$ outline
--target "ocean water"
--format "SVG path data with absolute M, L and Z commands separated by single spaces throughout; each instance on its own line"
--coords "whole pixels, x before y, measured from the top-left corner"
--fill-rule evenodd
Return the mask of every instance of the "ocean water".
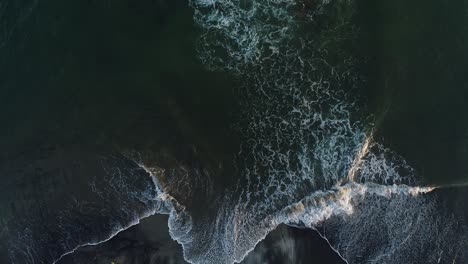
M 268 235 L 289 226 L 317 232 L 315 238 L 329 246 L 329 258 L 349 263 L 462 263 L 468 261 L 466 211 L 458 202 L 467 197 L 463 187 L 466 177 L 466 124 L 464 120 L 466 91 L 466 3 L 385 1 L 380 2 L 337 0 L 255 0 L 121 1 L 54 2 L 3 3 L 0 8 L 2 34 L 0 50 L 4 59 L 1 64 L 2 135 L 0 169 L 2 179 L 1 244 L 2 259 L 11 263 L 87 263 L 86 247 L 113 245 L 113 237 L 154 214 L 168 215 L 167 224 L 144 232 L 166 231 L 181 247 L 184 261 L 191 263 L 273 263 L 270 252 L 299 248 L 294 239 L 281 242 L 282 236 Z M 298 242 L 310 240 L 310 236 L 293 233 Z M 327 258 L 316 254 L 316 260 L 325 262 Z M 297 263 L 293 253 L 286 262 Z

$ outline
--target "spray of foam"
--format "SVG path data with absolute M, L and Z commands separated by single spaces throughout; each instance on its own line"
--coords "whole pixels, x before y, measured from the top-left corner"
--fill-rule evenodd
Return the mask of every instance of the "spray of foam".
M 292 0 L 241 1 L 217 0 L 197 0 L 189 2 L 195 9 L 194 20 L 205 29 L 205 33 L 202 33 L 198 47 L 202 59 L 209 68 L 224 68 L 240 72 L 239 65 L 255 63 L 267 56 L 277 52 L 280 42 L 291 37 L 291 33 L 295 27 L 294 18 L 290 13 L 285 11 L 297 4 Z M 209 47 L 203 44 L 210 42 Z

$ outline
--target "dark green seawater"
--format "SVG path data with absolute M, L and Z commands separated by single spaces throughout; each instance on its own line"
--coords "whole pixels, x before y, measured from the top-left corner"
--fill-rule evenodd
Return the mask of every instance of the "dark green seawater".
M 146 0 L 26 1 L 0 0 L 0 263 L 9 263 L 7 237 L 14 223 L 21 223 L 46 211 L 39 219 L 48 223 L 44 230 L 53 229 L 55 218 L 54 209 L 63 207 L 62 201 L 69 199 L 69 193 L 81 199 L 89 194 L 84 191 L 95 175 L 101 173 L 98 164 L 101 157 L 128 151 L 156 153 L 162 165 L 171 166 L 177 164 L 209 171 L 214 177 L 214 186 L 223 191 L 237 181 L 239 173 L 233 158 L 239 151 L 240 139 L 234 127 L 242 111 L 236 91 L 240 81 L 226 72 L 208 70 L 198 57 L 196 41 L 202 30 L 193 20 L 193 10 L 185 0 Z M 359 75 L 365 81 L 356 93 L 361 114 L 374 122 L 375 137 L 406 160 L 427 185 L 463 184 L 468 181 L 468 1 L 416 0 L 377 1 L 357 0 L 351 22 L 358 37 L 348 43 L 346 52 L 352 52 L 359 61 Z M 453 206 L 466 200 L 466 191 L 447 194 L 446 203 L 465 214 L 467 209 Z M 294 229 L 291 233 L 296 240 L 307 239 L 322 247 L 326 244 L 316 235 Z M 336 254 L 330 250 L 320 256 L 321 263 L 338 263 Z M 271 250 L 275 235 L 257 248 L 255 255 L 264 247 Z M 328 19 L 333 20 L 346 15 L 335 9 Z M 163 220 L 153 231 L 160 229 L 168 232 Z M 49 261 L 55 253 L 46 253 L 44 258 Z M 51 236 L 46 242 L 52 242 L 57 237 Z M 100 220 L 84 218 L 83 222 Z M 169 244 L 167 234 L 162 241 Z M 181 259 L 179 247 L 176 256 Z M 304 1 L 313 6 L 314 1 Z
M 464 1 L 453 1 L 449 3 L 442 1 L 358 1 L 362 13 L 359 20 L 365 31 L 361 44 L 364 56 L 371 54 L 367 72 L 370 82 L 368 89 L 369 103 L 376 114 L 377 131 L 384 139 L 385 144 L 406 158 L 427 181 L 439 184 L 458 182 L 466 182 L 468 170 L 467 136 L 468 122 L 466 116 L 468 112 L 467 98 L 468 94 L 468 52 L 466 48 L 468 44 L 468 3 Z
M 2 148 L 7 153 L 36 138 L 45 137 L 57 143 L 70 144 L 86 144 L 98 146 L 127 148 L 147 146 L 181 140 L 212 149 L 211 153 L 229 151 L 229 141 L 225 141 L 224 135 L 229 135 L 229 120 L 236 111 L 236 103 L 231 94 L 233 84 L 226 76 L 206 71 L 196 57 L 194 42 L 197 32 L 192 20 L 192 12 L 185 1 L 146 1 L 135 3 L 128 1 L 94 1 L 63 3 L 59 1 L 33 3 L 30 12 L 20 5 L 16 10 L 10 6 L 19 4 L 6 3 L 5 13 L 16 11 L 3 28 L 11 31 L 2 48 L 1 116 L 5 129 L 2 129 Z

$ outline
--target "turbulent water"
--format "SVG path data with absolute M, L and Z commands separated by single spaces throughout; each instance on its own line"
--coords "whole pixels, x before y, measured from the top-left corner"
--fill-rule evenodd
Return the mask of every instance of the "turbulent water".
M 239 175 L 235 185 L 220 190 L 213 184 L 215 176 L 204 170 L 184 166 L 163 167 L 151 153 L 126 152 L 120 157 L 106 160 L 103 166 L 108 176 L 104 182 L 91 183 L 90 187 L 97 199 L 111 201 L 119 197 L 120 209 L 104 215 L 118 215 L 117 219 L 100 224 L 111 235 L 127 227 L 142 217 L 155 213 L 169 214 L 169 230 L 172 238 L 182 245 L 185 259 L 192 263 L 239 263 L 271 231 L 281 224 L 317 229 L 347 263 L 463 263 L 468 261 L 466 249 L 468 240 L 466 227 L 439 203 L 433 187 L 425 185 L 403 158 L 385 147 L 374 137 L 372 117 L 361 104 L 358 91 L 367 82 L 356 70 L 360 58 L 355 57 L 348 46 L 360 31 L 351 24 L 356 3 L 346 0 L 323 1 L 273 0 L 192 0 L 189 4 L 194 10 L 194 20 L 202 31 L 197 44 L 200 59 L 211 71 L 223 71 L 235 78 L 239 86 L 235 93 L 241 98 L 242 113 L 240 119 L 233 125 L 243 140 L 235 161 Z M 106 238 L 74 237 L 81 230 L 69 230 L 71 220 L 64 211 L 58 233 L 63 234 L 57 248 L 46 259 L 55 261 L 80 245 L 98 243 Z M 27 230 L 19 235 L 23 244 L 10 248 L 13 260 L 30 259 L 25 263 L 34 263 L 35 253 L 29 246 L 34 239 Z M 135 185 L 135 174 L 145 179 Z M 85 205 L 76 203 L 76 207 L 84 209 Z M 73 215 L 81 210 L 72 207 Z
M 349 25 L 353 10 L 353 2 L 347 1 L 300 2 L 291 0 L 259 1 L 194 1 L 190 3 L 195 9 L 195 20 L 203 30 L 198 45 L 201 59 L 211 70 L 226 71 L 238 78 L 244 113 L 236 128 L 244 138 L 237 162 L 242 176 L 237 185 L 216 195 L 216 203 L 208 215 L 194 216 L 191 210 L 164 188 L 178 192 L 177 182 L 186 182 L 182 177 L 161 185 L 157 180 L 165 177 L 163 172 L 153 172 L 151 164 L 139 163 L 155 176 L 157 186 L 161 186 L 160 195 L 170 209 L 169 227 L 172 237 L 182 244 L 186 260 L 195 263 L 231 263 L 241 261 L 254 246 L 281 223 L 319 229 L 345 260 L 351 263 L 375 262 L 384 263 L 447 262 L 451 260 L 466 261 L 466 231 L 440 209 L 430 193 L 434 188 L 417 186 L 419 182 L 414 172 L 403 159 L 374 140 L 371 123 L 361 114 L 353 94 L 365 81 L 360 78 L 355 68 L 356 59 L 346 51 L 346 41 L 353 37 L 353 28 Z M 327 14 L 341 10 L 339 21 L 325 21 Z M 191 186 L 186 193 L 195 197 L 202 191 Z M 449 241 L 461 241 L 455 249 Z

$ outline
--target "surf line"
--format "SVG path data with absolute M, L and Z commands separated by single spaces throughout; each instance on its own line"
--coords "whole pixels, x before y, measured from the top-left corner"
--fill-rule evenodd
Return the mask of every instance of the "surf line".
M 145 219 L 158 213 L 164 214 L 163 212 L 159 212 L 157 207 L 149 210 L 130 222 L 131 223 L 125 226 L 126 227 L 121 227 L 114 231 L 110 233 L 110 235 L 105 239 L 100 241 L 94 242 L 89 242 L 81 244 L 75 247 L 71 250 L 63 254 L 58 258 L 51 263 L 55 264 L 63 258 L 68 255 L 73 254 L 77 250 L 82 247 L 89 246 L 96 246 L 100 244 L 104 243 L 110 240 L 116 236 L 120 233 L 130 228 L 139 224 L 141 220 Z M 156 188 L 156 195 L 154 198 L 155 201 L 163 201 L 167 200 L 167 197 L 161 197 L 164 193 L 161 189 L 157 183 L 156 175 L 148 168 L 141 163 L 134 161 L 138 166 L 143 169 L 150 175 L 147 176 L 151 177 L 152 181 Z
M 120 228 L 116 231 L 112 232 L 111 233 L 108 238 L 105 239 L 101 241 L 95 242 L 90 242 L 78 245 L 70 251 L 67 252 L 63 254 L 58 258 L 52 262 L 52 264 L 56 264 L 58 262 L 67 255 L 72 254 L 77 250 L 82 247 L 89 246 L 96 246 L 100 244 L 104 243 L 110 240 L 123 231 L 124 231 L 134 226 L 139 225 L 140 221 L 153 215 L 157 212 L 157 210 L 153 210 L 146 213 L 142 216 L 134 220 L 128 225 L 125 227 Z

